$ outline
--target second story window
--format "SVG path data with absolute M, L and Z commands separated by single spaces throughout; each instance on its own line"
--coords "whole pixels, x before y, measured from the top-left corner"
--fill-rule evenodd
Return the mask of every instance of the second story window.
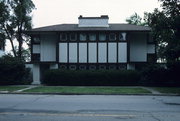
M 109 36 L 109 40 L 111 41 L 115 41 L 116 39 L 116 34 L 114 33 L 110 33 Z
M 77 39 L 77 34 L 75 33 L 71 33 L 70 36 L 70 40 L 72 41 L 76 41 Z
M 119 40 L 121 41 L 125 41 L 126 39 L 126 34 L 127 33 L 123 32 L 119 34 Z
M 106 34 L 104 33 L 100 33 L 99 36 L 99 40 L 101 41 L 105 41 L 106 39 Z
M 80 33 L 80 41 L 86 41 L 87 39 L 87 35 L 84 33 Z
M 38 36 L 34 36 L 33 38 L 33 42 L 36 43 L 40 43 L 40 37 Z
M 66 33 L 62 33 L 61 35 L 60 33 L 60 40 L 62 41 L 66 41 L 67 39 L 67 34 Z
M 96 39 L 96 34 L 92 33 L 90 33 L 89 36 L 89 40 L 91 41 L 95 41 Z

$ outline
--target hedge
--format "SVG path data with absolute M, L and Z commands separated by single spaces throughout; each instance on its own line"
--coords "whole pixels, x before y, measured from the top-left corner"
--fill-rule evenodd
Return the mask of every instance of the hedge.
M 53 70 L 49 70 L 45 72 L 44 79 L 42 82 L 42 84 L 48 85 L 52 85 L 71 86 L 133 86 L 138 85 L 138 81 L 140 80 L 140 76 L 138 72 L 130 70 L 117 71 L 115 70 L 98 70 L 94 71 L 88 70 L 74 70 L 76 71 L 70 70 L 61 70 L 55 69 Z
M 25 67 L 25 63 L 14 57 L 7 55 L 0 58 L 0 85 L 18 85 L 27 84 L 31 84 L 32 80 L 30 76 L 30 69 L 28 69 Z
M 175 62 L 177 63 L 166 64 L 169 66 L 165 67 L 158 64 L 146 65 L 141 71 L 141 76 L 140 85 L 147 86 L 160 86 L 158 87 L 167 86 L 165 87 L 172 86 L 180 86 L 180 81 L 179 77 L 180 71 L 180 62 Z
M 44 80 L 42 80 L 42 84 L 49 85 L 73 86 L 156 86 L 160 87 L 165 86 L 180 86 L 180 79 L 178 78 L 180 73 L 180 62 L 175 62 L 177 63 L 172 63 L 165 67 L 158 64 L 154 64 L 144 65 L 144 67 L 140 70 L 142 71 L 124 70 L 93 70 L 95 71 L 87 70 L 61 70 L 55 69 L 57 70 L 50 70 L 46 71 L 44 76 Z

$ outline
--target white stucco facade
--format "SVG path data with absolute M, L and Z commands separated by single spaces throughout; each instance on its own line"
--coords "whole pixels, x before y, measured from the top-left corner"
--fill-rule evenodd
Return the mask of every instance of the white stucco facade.
M 147 60 L 147 38 L 146 33 L 131 33 L 130 36 L 130 61 L 133 62 L 146 62 Z
M 49 62 L 47 61 L 53 62 L 51 61 L 56 61 L 56 43 L 57 37 L 56 35 L 52 35 L 46 34 L 48 35 L 41 35 L 40 50 L 40 61 L 45 62 Z
M 33 72 L 33 83 L 31 84 L 40 84 L 40 65 L 38 64 L 33 64 L 33 70 L 32 68 Z

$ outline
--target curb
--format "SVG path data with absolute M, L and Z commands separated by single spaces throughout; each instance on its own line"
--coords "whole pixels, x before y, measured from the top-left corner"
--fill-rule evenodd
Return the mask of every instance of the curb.
M 32 93 L 18 92 L 11 92 L 5 93 L 7 92 L 1 92 L 0 94 L 14 94 L 29 95 L 120 95 L 124 96 L 122 95 L 126 96 L 124 95 L 131 96 L 180 96 L 180 94 L 161 94 L 163 93 L 159 94 L 142 94 L 144 93 L 140 94 L 99 94 L 89 93 L 85 94 L 81 93 Z

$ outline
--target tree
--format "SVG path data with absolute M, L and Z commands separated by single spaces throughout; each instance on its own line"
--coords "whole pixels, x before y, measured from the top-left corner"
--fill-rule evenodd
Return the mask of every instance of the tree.
M 22 59 L 22 53 L 23 47 L 22 46 L 24 42 L 28 42 L 29 40 L 25 34 L 22 32 L 31 29 L 32 25 L 31 19 L 32 21 L 31 15 L 30 15 L 32 11 L 35 7 L 32 1 L 30 0 L 1 0 L 0 3 L 0 22 L 1 32 L 5 37 L 6 39 L 10 41 L 12 48 L 14 56 L 19 58 Z M 18 53 L 16 53 L 14 42 L 17 41 L 18 43 Z
M 159 46 L 158 47 L 158 53 L 159 57 L 164 58 L 169 62 L 174 62 L 179 60 L 180 58 L 180 1 L 178 0 L 158 0 L 163 3 L 161 5 L 163 9 L 160 11 L 157 9 L 155 9 L 153 13 L 149 13 L 148 18 L 148 23 L 149 25 L 152 29 L 154 38 Z
M 136 13 L 134 13 L 134 14 L 130 16 L 130 17 L 126 19 L 126 22 L 129 24 L 140 25 L 144 26 L 147 25 L 146 19 L 144 19 L 141 17 Z M 147 14 L 148 13 L 144 13 L 144 18 L 146 18 Z

